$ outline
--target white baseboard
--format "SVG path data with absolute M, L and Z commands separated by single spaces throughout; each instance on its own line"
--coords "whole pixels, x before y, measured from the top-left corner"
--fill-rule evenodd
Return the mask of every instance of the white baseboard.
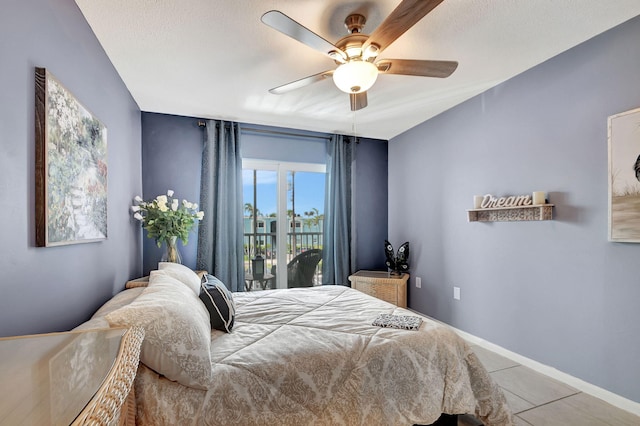
M 471 343 L 482 347 L 496 353 L 531 369 L 568 385 L 580 391 L 600 399 L 616 407 L 636 415 L 640 416 L 640 403 L 628 399 L 568 374 L 506 349 L 500 346 L 446 324 L 445 324 L 453 330 L 464 339 Z

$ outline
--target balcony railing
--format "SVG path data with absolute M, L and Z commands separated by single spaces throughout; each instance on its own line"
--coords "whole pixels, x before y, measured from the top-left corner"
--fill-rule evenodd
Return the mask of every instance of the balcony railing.
M 284 269 L 277 267 L 277 254 L 279 250 L 285 250 L 287 265 L 295 257 L 301 253 L 311 249 L 323 249 L 323 237 L 321 232 L 296 232 L 294 233 L 288 233 L 285 243 L 276 240 L 276 233 L 245 233 L 243 242 L 244 250 L 244 265 L 245 275 L 252 274 L 251 265 L 251 260 L 259 254 L 264 259 L 265 273 L 285 273 Z M 314 285 L 320 285 L 322 277 L 321 274 L 321 262 L 317 265 L 313 280 Z M 273 289 L 276 283 L 269 283 Z

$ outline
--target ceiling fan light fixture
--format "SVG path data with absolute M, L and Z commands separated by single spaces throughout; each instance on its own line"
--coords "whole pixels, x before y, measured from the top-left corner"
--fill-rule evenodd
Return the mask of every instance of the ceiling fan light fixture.
M 363 61 L 364 60 L 368 60 L 371 58 L 376 58 L 379 52 L 379 47 L 377 44 L 373 43 L 366 47 L 362 54 Z
M 362 50 L 360 45 L 356 45 L 354 46 L 347 46 L 345 49 L 346 54 L 348 58 L 360 58 L 362 55 Z
M 364 92 L 371 88 L 377 79 L 378 71 L 377 67 L 373 64 L 369 62 L 356 60 L 348 62 L 339 66 L 333 74 L 333 79 L 335 84 L 341 91 L 352 94 Z
M 346 62 L 344 53 L 340 51 L 336 50 L 333 50 L 329 52 L 328 55 L 330 57 L 335 61 L 339 62 L 340 63 L 344 63 Z

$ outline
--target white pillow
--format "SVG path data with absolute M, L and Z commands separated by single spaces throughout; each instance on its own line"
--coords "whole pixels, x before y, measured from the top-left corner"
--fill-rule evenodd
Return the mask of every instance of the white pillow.
M 145 365 L 171 380 L 176 381 L 186 386 L 201 389 L 207 389 L 211 378 L 211 358 L 210 354 L 211 338 L 211 330 L 208 312 L 201 301 L 192 291 L 169 275 L 151 272 L 150 283 L 137 298 L 128 305 L 109 313 L 105 317 L 111 326 L 119 326 L 130 327 L 136 325 L 142 326 L 145 330 L 140 359 Z
M 165 262 L 159 262 L 157 269 L 183 283 L 192 290 L 197 297 L 199 296 L 201 288 L 201 278 L 191 269 L 179 263 Z

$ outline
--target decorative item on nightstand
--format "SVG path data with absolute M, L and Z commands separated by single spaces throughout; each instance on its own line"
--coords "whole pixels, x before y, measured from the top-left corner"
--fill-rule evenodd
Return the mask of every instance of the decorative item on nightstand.
M 385 240 L 385 253 L 386 259 L 385 263 L 387 267 L 391 270 L 391 275 L 400 275 L 404 273 L 408 272 L 409 268 L 409 242 L 403 243 L 398 250 L 396 255 L 394 255 L 394 248 L 388 240 Z
M 181 263 L 181 258 L 177 246 L 177 239 L 181 239 L 185 246 L 188 241 L 188 236 L 196 221 L 202 220 L 204 212 L 197 210 L 198 205 L 184 200 L 180 203 L 179 199 L 173 197 L 174 191 L 168 190 L 166 195 L 160 195 L 150 201 L 144 201 L 139 195 L 134 198 L 135 204 L 131 208 L 135 219 L 139 220 L 147 231 L 147 237 L 155 239 L 158 247 L 165 243 L 165 252 L 162 257 L 161 261 L 168 262 Z

